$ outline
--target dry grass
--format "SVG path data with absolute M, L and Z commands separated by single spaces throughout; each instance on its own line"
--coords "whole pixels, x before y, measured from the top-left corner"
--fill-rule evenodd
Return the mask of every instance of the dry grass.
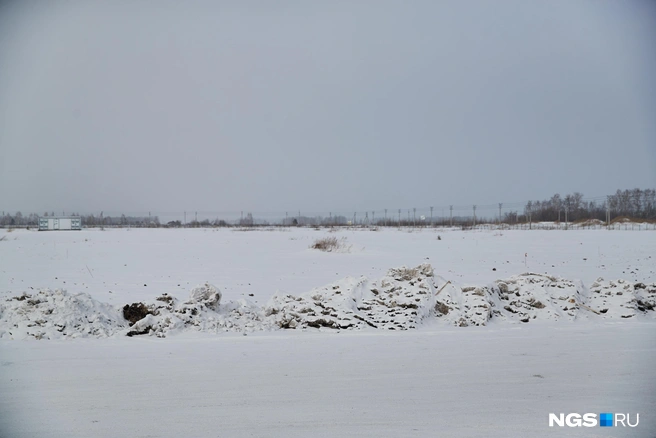
M 315 249 L 326 252 L 334 252 L 339 250 L 344 247 L 344 241 L 340 240 L 335 237 L 324 237 L 326 238 L 317 239 L 309 248 Z

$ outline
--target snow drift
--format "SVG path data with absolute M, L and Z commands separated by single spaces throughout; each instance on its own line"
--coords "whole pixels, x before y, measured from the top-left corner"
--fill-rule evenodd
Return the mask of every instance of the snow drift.
M 299 296 L 276 293 L 263 308 L 247 300 L 223 302 L 220 290 L 207 282 L 192 289 L 188 300 L 182 301 L 165 293 L 150 303 L 134 303 L 123 306 L 122 311 L 92 298 L 87 294 L 69 294 L 62 290 L 43 290 L 31 295 L 26 293 L 0 302 L 0 338 L 23 339 L 47 339 L 147 335 L 161 337 L 185 331 L 216 333 L 287 329 L 366 329 L 405 330 L 416 328 L 427 322 L 461 327 L 486 325 L 492 322 L 521 324 L 533 321 L 574 321 L 580 319 L 601 319 L 656 318 L 656 284 L 631 283 L 624 280 L 607 281 L 600 278 L 587 289 L 582 283 L 542 274 L 527 273 L 496 281 L 486 286 L 460 286 L 435 276 L 431 265 L 423 264 L 413 268 L 403 267 L 389 270 L 383 278 L 376 280 L 348 277 L 324 287 L 314 289 Z

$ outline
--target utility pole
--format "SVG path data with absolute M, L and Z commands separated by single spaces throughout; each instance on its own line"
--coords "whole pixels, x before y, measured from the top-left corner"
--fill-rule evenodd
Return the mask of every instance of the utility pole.
M 475 228 L 476 224 L 476 205 L 473 205 L 473 225 Z
M 452 217 L 453 205 L 450 205 L 450 225 L 452 228 Z
M 372 225 L 375 225 L 375 211 L 372 211 Z
M 195 222 L 197 223 L 198 222 L 197 217 L 197 210 L 195 213 Z
M 565 218 L 566 222 L 565 227 L 566 231 L 568 228 L 568 210 L 569 208 L 566 204 L 565 209 Z
M 416 208 L 413 208 L 413 227 L 416 227 Z
M 385 213 L 384 226 L 386 226 L 387 214 L 387 209 L 385 209 L 384 212 Z
M 399 219 L 398 218 L 399 229 L 401 226 L 401 209 L 398 209 L 398 217 Z
M 431 213 L 430 220 L 430 224 L 432 228 L 433 225 L 433 208 L 435 207 L 431 206 L 430 209 Z
M 498 204 L 499 206 L 499 220 L 498 224 L 500 227 L 501 221 L 501 215 L 502 205 L 504 204 L 500 203 Z
M 286 215 L 285 220 L 285 225 L 289 225 L 288 218 L 288 212 L 286 212 L 285 215 Z
M 184 221 L 183 225 L 187 226 L 186 225 L 186 210 L 184 213 Z

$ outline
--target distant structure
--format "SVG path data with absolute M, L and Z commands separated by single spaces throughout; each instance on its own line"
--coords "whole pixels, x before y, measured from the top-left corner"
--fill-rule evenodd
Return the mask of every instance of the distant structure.
M 82 230 L 81 221 L 81 217 L 77 216 L 63 216 L 61 217 L 39 217 L 39 231 L 62 230 Z

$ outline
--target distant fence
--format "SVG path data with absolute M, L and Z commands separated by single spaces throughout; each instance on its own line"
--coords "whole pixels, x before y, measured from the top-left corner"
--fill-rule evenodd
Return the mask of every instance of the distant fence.
M 460 224 L 456 225 L 416 223 L 402 221 L 394 223 L 382 224 L 313 224 L 249 224 L 245 225 L 221 223 L 217 224 L 194 222 L 173 225 L 146 223 L 105 225 L 95 224 L 91 225 L 83 223 L 83 228 L 190 228 L 227 228 L 244 231 L 248 230 L 302 228 L 329 229 L 374 230 L 381 228 L 394 228 L 408 230 L 432 229 L 437 230 L 488 231 L 523 230 L 611 230 L 634 231 L 656 231 L 656 223 L 637 223 L 629 222 L 612 224 L 608 225 L 599 223 L 551 223 L 547 222 L 533 223 L 518 223 L 514 224 L 500 223 L 484 223 L 475 225 Z M 6 229 L 17 229 L 38 230 L 38 225 L 6 225 L 0 227 Z

